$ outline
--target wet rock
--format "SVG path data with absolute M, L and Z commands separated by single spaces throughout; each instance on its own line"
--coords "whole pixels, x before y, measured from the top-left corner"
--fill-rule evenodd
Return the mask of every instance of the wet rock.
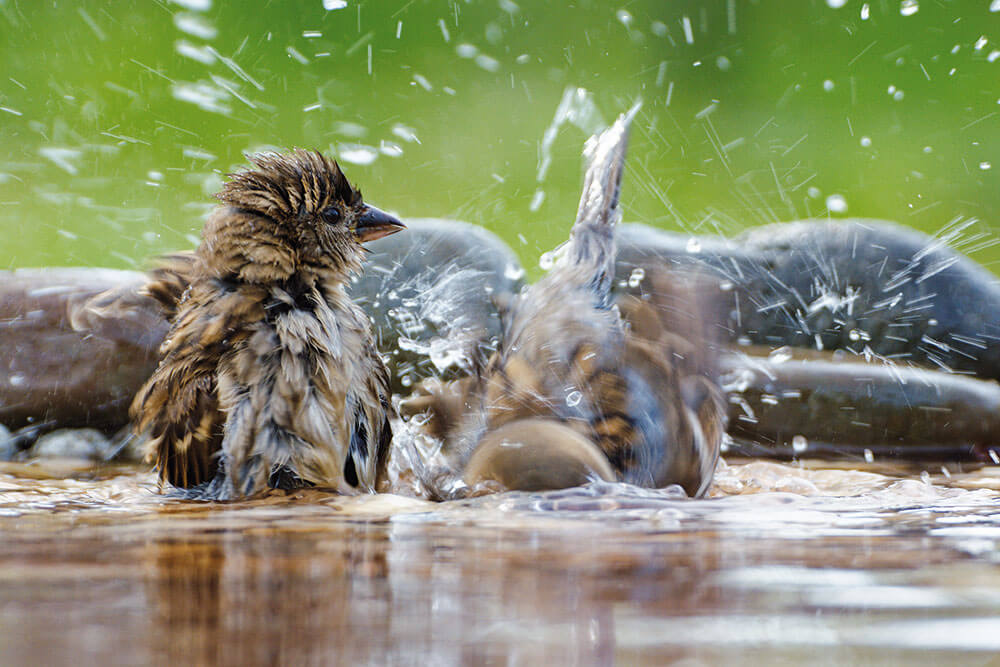
M 42 436 L 26 454 L 32 458 L 68 458 L 83 459 L 93 461 L 107 461 L 113 452 L 112 444 L 106 436 L 98 430 L 85 428 L 83 429 L 60 429 Z
M 926 369 L 839 360 L 828 354 L 813 353 L 803 356 L 770 358 L 733 354 L 723 356 L 724 378 L 729 394 L 729 433 L 734 440 L 728 452 L 752 456 L 845 458 L 890 458 L 942 460 L 1000 461 L 1000 386 L 995 382 Z
M 729 322 L 731 343 L 761 345 L 773 348 L 785 345 L 824 350 L 840 349 L 859 355 L 873 355 L 902 362 L 973 373 L 984 378 L 1000 379 L 1000 282 L 996 276 L 947 245 L 944 241 L 886 221 L 854 219 L 835 222 L 809 221 L 768 225 L 730 240 L 666 232 L 639 225 L 624 225 L 621 229 L 616 281 L 627 292 L 642 294 L 641 272 L 664 261 L 671 266 L 704 268 L 715 274 L 725 289 L 731 292 Z
M 32 424 L 115 428 L 125 423 L 131 397 L 155 366 L 157 348 L 167 328 L 153 303 L 134 294 L 144 277 L 140 273 L 102 269 L 24 269 L 0 272 L 0 421 L 15 429 Z M 96 294 L 119 288 L 132 295 L 127 308 L 81 312 L 82 306 Z M 82 315 L 82 326 L 75 328 L 72 321 L 74 313 Z
M 0 461 L 8 461 L 12 459 L 18 450 L 11 432 L 4 426 L 0 424 Z
M 407 394 L 420 379 L 432 376 L 452 377 L 468 366 L 471 349 L 489 346 L 501 329 L 497 304 L 505 302 L 520 289 L 522 270 L 514 252 L 493 233 L 481 227 L 460 221 L 437 219 L 408 219 L 406 231 L 367 244 L 371 252 L 360 278 L 348 289 L 352 296 L 372 317 L 378 348 L 387 358 L 394 393 Z

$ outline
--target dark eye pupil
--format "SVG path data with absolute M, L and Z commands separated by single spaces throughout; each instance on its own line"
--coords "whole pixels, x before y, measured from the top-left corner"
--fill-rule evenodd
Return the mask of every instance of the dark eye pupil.
M 332 224 L 339 222 L 341 218 L 341 214 L 339 210 L 335 207 L 331 207 L 324 210 L 323 209 L 322 216 L 327 223 Z

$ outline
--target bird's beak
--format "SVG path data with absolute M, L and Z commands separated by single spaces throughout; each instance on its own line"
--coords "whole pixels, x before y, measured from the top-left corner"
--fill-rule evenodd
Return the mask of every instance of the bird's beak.
M 358 239 L 362 243 L 378 239 L 395 233 L 405 228 L 404 224 L 396 218 L 373 206 L 365 205 L 361 215 L 357 220 L 355 228 L 355 233 Z

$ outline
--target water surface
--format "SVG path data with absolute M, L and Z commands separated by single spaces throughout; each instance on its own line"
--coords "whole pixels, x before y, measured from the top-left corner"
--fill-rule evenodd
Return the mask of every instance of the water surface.
M 439 504 L 397 495 L 343 497 L 312 490 L 229 504 L 204 504 L 170 500 L 157 494 L 152 474 L 128 467 L 76 472 L 6 463 L 0 475 L 0 600 L 0 661 L 6 664 L 195 662 L 297 664 L 609 663 L 661 664 L 682 659 L 778 664 L 810 663 L 988 662 L 1000 648 L 1000 571 L 996 549 L 1000 534 L 1000 475 L 995 468 L 925 474 L 895 466 L 733 462 L 721 465 L 710 498 L 690 501 L 677 493 L 606 484 L 545 494 L 509 493 Z

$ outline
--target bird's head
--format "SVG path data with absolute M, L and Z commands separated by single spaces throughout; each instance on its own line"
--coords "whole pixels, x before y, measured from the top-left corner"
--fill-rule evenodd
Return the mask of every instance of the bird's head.
M 244 279 L 263 282 L 285 278 L 304 270 L 342 272 L 346 276 L 359 270 L 364 256 L 363 243 L 400 231 L 404 226 L 398 219 L 364 202 L 360 192 L 351 185 L 336 162 L 315 151 L 297 149 L 289 153 L 261 153 L 247 157 L 255 168 L 232 173 L 216 197 L 225 204 L 209 219 L 204 232 L 204 243 L 229 271 L 234 271 Z

